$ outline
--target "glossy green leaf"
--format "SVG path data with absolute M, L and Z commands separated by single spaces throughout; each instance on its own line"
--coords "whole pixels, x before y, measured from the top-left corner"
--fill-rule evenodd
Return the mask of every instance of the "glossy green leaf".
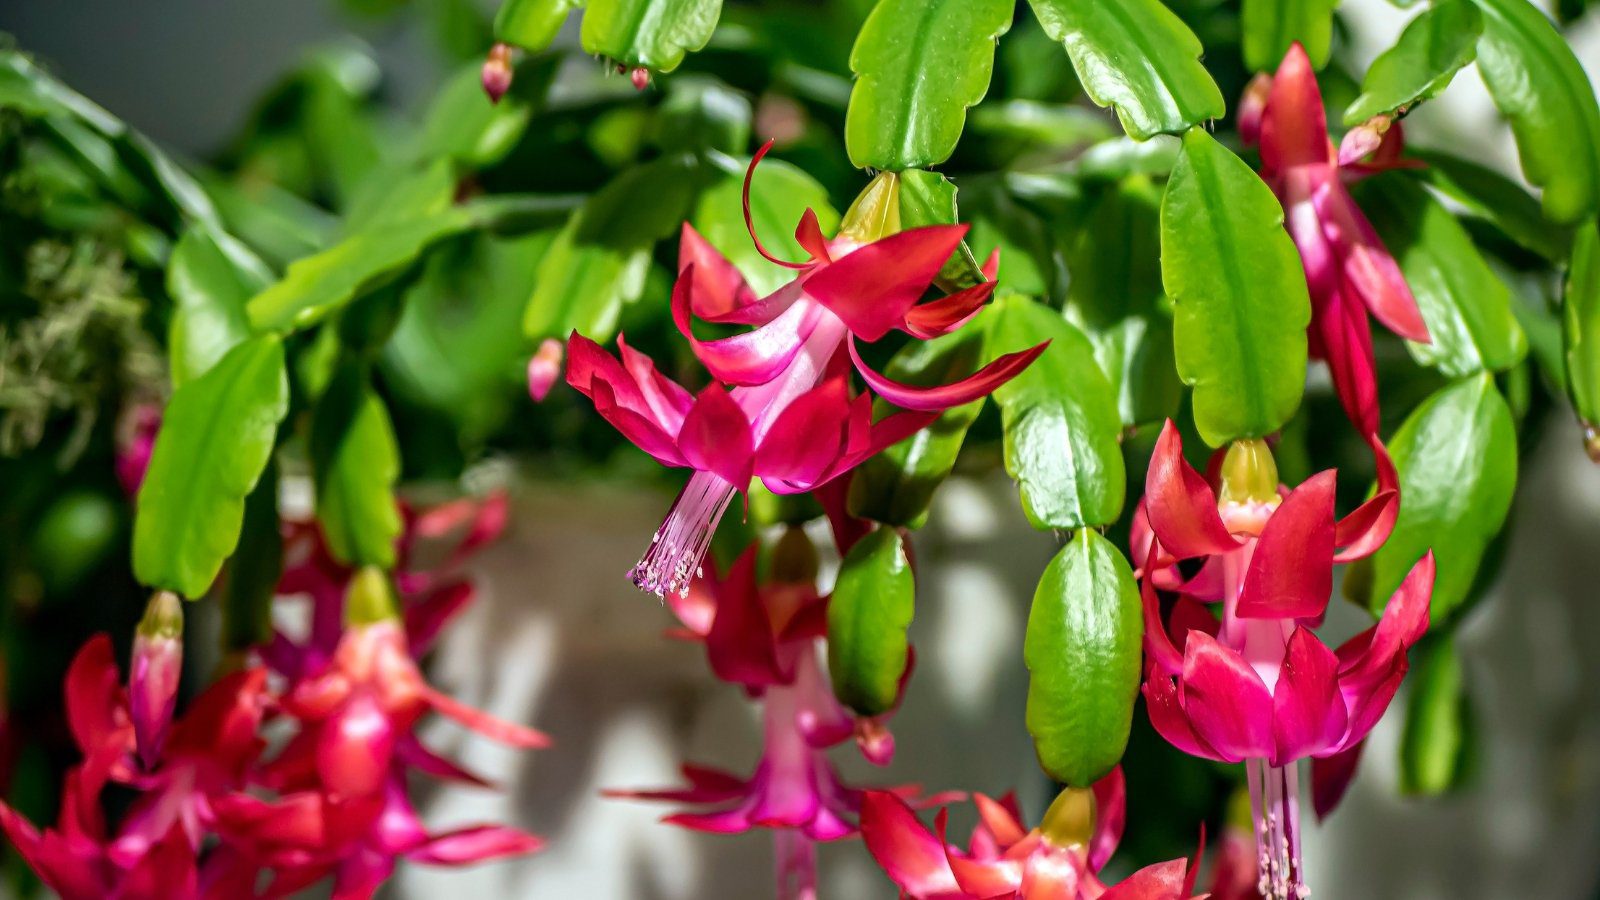
M 1436 368 L 1449 377 L 1458 377 L 1482 371 L 1501 372 L 1519 363 L 1527 353 L 1527 342 L 1512 310 L 1511 292 L 1486 263 L 1457 218 L 1407 174 L 1394 171 L 1359 186 L 1358 199 L 1388 249 L 1395 255 L 1433 340 L 1428 344 L 1407 341 L 1408 350 L 1420 364 Z
M 1340 0 L 1243 0 L 1240 13 L 1240 27 L 1243 33 L 1242 48 L 1247 67 L 1254 72 L 1274 72 L 1292 44 L 1297 41 L 1302 44 L 1314 68 L 1321 69 L 1328 61 L 1333 27 L 1333 14 Z
M 494 20 L 494 36 L 497 41 L 516 46 L 531 52 L 541 51 L 552 43 L 572 10 L 582 5 L 583 0 L 504 0 Z
M 1509 409 L 1488 373 L 1453 382 L 1433 394 L 1409 416 L 1389 442 L 1389 449 L 1399 473 L 1402 501 L 1392 536 L 1367 562 L 1371 576 L 1351 579 L 1353 588 L 1367 591 L 1363 602 L 1376 616 L 1413 565 L 1431 547 L 1437 559 L 1437 574 L 1432 597 L 1431 623 L 1439 628 L 1468 596 L 1487 548 L 1503 526 L 1515 488 L 1518 456 L 1514 423 Z
M 1537 6 L 1525 0 L 1473 0 L 1483 14 L 1484 30 L 1478 46 L 1478 68 L 1498 109 L 1511 121 L 1523 172 L 1530 183 L 1543 188 L 1542 207 L 1549 219 L 1571 224 L 1600 210 L 1600 112 L 1591 83 L 1568 45 Z
M 1223 95 L 1199 59 L 1203 49 L 1193 32 L 1159 0 L 1124 0 L 1115 4 L 1094 0 L 1030 0 L 1035 13 L 1047 33 L 1065 46 L 1082 84 L 1093 102 L 1103 107 L 1114 107 L 1126 133 L 1142 141 L 1160 133 L 1175 133 L 1222 116 L 1226 110 Z
M 1159 270 L 1149 262 L 1159 258 L 1160 223 L 1159 218 L 1160 192 L 1147 177 L 1134 176 L 1103 191 L 1084 212 L 1084 224 L 1066 245 L 1067 264 L 1073 275 L 1069 288 L 1067 314 L 1093 341 L 1096 358 L 1114 388 L 1121 423 L 1126 426 L 1162 420 L 1175 412 L 1183 394 L 1174 363 L 1170 312 L 1163 309 L 1164 293 Z
M 1014 4 L 1005 0 L 879 0 L 859 32 L 849 62 L 857 78 L 851 93 L 845 127 L 846 149 L 856 167 L 895 171 L 933 166 L 950 158 L 964 128 L 967 109 L 983 98 L 991 81 L 996 39 L 1010 27 Z
M 1161 206 L 1161 266 L 1164 285 L 1174 304 L 1174 342 L 1178 374 L 1193 390 L 1194 419 L 1201 436 L 1214 447 L 1238 438 L 1265 436 L 1279 429 L 1295 412 L 1303 391 L 1307 356 L 1305 330 L 1310 318 L 1309 300 L 1300 258 L 1282 224 L 1283 212 L 1276 197 L 1245 163 L 1200 128 L 1184 135 L 1182 153 L 1169 181 Z
M 205 189 L 215 202 L 225 228 L 244 242 L 279 271 L 295 260 L 311 255 L 327 245 L 337 231 L 338 220 L 320 208 L 277 186 L 265 183 L 241 185 L 215 177 L 204 179 Z
M 290 264 L 283 278 L 253 297 L 246 306 L 253 327 L 265 331 L 288 332 L 313 325 L 412 264 L 430 244 L 472 226 L 472 213 L 464 207 L 452 207 L 434 214 L 404 222 L 378 223 L 353 234 L 321 252 Z
M 1400 745 L 1399 788 L 1405 794 L 1431 796 L 1441 795 L 1458 786 L 1463 779 L 1470 748 L 1470 713 L 1461 662 L 1451 635 L 1430 635 L 1410 651 L 1411 670 L 1407 679 L 1409 690 Z
M 902 229 L 907 229 L 932 225 L 956 224 L 960 221 L 957 205 L 957 188 L 950 180 L 941 174 L 921 169 L 908 169 L 899 174 L 899 211 Z M 936 280 L 942 289 L 953 291 L 980 283 L 985 279 L 968 242 L 964 241 L 957 252 L 945 265 Z
M 333 557 L 352 566 L 374 565 L 387 570 L 395 564 L 395 544 L 403 525 L 393 488 L 400 471 L 400 453 L 386 407 L 368 385 L 365 366 L 348 364 L 340 368 L 317 402 L 311 422 L 310 446 L 316 489 L 316 515 Z
M 711 38 L 721 12 L 722 0 L 588 0 L 581 27 L 580 42 L 585 53 L 601 56 L 628 67 L 642 67 L 657 72 L 670 72 L 678 67 L 686 53 L 702 49 Z
M 239 538 L 246 496 L 252 491 L 271 455 L 278 424 L 288 410 L 288 390 L 283 348 L 277 337 L 262 335 L 235 346 L 206 373 L 177 389 L 166 409 L 137 505 L 132 548 L 134 573 L 144 585 L 176 591 L 192 599 L 204 594 Z
M 529 338 L 566 337 L 573 329 L 597 341 L 607 340 L 615 331 L 623 306 L 640 298 L 655 242 L 675 235 L 697 196 L 699 174 L 693 162 L 687 157 L 668 157 L 627 170 L 593 195 L 563 228 L 541 262 L 523 322 L 523 331 Z
M 716 154 L 709 158 L 721 175 L 699 196 L 690 219 L 694 227 L 738 268 L 755 291 L 763 297 L 792 279 L 795 272 L 766 260 L 757 250 L 744 221 L 741 194 L 747 160 Z M 755 231 L 770 252 L 782 259 L 803 260 L 807 253 L 792 236 L 806 209 L 813 209 L 825 234 L 834 232 L 840 218 L 831 205 L 825 188 L 801 169 L 785 162 L 768 157 L 760 164 L 751 184 L 750 209 Z
M 1542 214 L 1538 200 L 1519 184 L 1502 174 L 1471 160 L 1434 150 L 1408 148 L 1408 154 L 1419 158 L 1427 165 L 1420 173 L 1436 191 L 1460 205 L 1471 216 L 1488 222 L 1514 242 L 1552 262 L 1562 262 L 1567 258 L 1572 240 L 1572 229 L 1549 221 Z
M 935 492 L 952 470 L 969 428 L 985 402 L 981 399 L 943 412 L 933 424 L 871 458 L 857 468 L 850 483 L 848 502 L 851 514 L 890 525 L 917 528 L 924 523 Z M 912 341 L 892 358 L 884 372 L 891 378 L 908 384 L 927 386 L 950 383 L 975 371 L 983 362 L 984 339 L 980 328 L 967 328 L 931 341 Z
M 197 224 L 185 232 L 174 247 L 167 267 L 166 286 L 174 304 L 168 339 L 170 375 L 175 388 L 205 372 L 230 349 L 250 337 L 251 329 L 245 307 L 247 300 L 273 280 L 272 272 L 247 248 L 228 235 Z
M 1125 465 L 1118 440 L 1121 424 L 1112 387 L 1097 365 L 1090 341 L 1056 310 L 1025 297 L 1013 295 L 994 302 L 979 320 L 986 331 L 989 357 L 1025 349 L 1047 340 L 1051 345 L 1027 369 L 992 393 L 1003 415 L 1005 469 L 1019 484 L 1024 512 L 1034 527 L 1044 530 L 1109 525 L 1119 517 L 1125 496 Z
M 221 591 L 220 604 L 222 612 L 223 647 L 228 652 L 243 653 L 270 642 L 273 636 L 272 604 L 283 567 L 283 543 L 278 503 L 279 482 L 276 465 L 269 463 L 263 475 L 246 499 L 239 543 L 228 563 L 228 572 Z
M 1591 221 L 1579 229 L 1574 240 L 1571 265 L 1566 276 L 1562 307 L 1562 337 L 1568 395 L 1583 428 L 1585 441 L 1592 455 L 1600 455 L 1600 237 L 1595 222 Z
M 1378 57 L 1369 68 L 1362 84 L 1362 93 L 1344 114 L 1345 125 L 1357 125 L 1375 116 L 1408 110 L 1417 103 L 1434 97 L 1448 86 L 1457 72 L 1475 59 L 1478 41 L 1483 29 L 1482 17 L 1470 0 L 1444 0 L 1411 21 L 1402 32 L 1396 44 Z
M 1047 566 L 1036 589 L 1027 625 L 1023 654 L 1030 676 L 1025 719 L 1043 769 L 1057 781 L 1086 788 L 1119 762 L 1127 743 L 1140 676 L 1143 625 L 1139 592 L 1129 565 L 1112 544 L 1092 528 L 1079 529 Z
M 834 691 L 840 701 L 862 715 L 878 715 L 893 708 L 909 656 L 908 629 L 914 614 L 915 578 L 898 530 L 883 526 L 859 540 L 844 557 L 828 608 L 828 663 Z

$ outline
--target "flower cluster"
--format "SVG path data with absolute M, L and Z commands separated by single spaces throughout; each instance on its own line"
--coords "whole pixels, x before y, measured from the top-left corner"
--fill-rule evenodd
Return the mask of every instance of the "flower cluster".
M 56 827 L 42 831 L 0 803 L 0 827 L 43 881 L 64 898 L 231 898 L 286 894 L 331 877 L 335 898 L 370 897 L 399 859 L 450 866 L 534 851 L 540 840 L 512 828 L 485 824 L 435 834 L 424 826 L 410 800 L 409 772 L 478 784 L 485 781 L 425 747 L 413 732 L 422 715 L 433 709 L 515 748 L 545 747 L 545 736 L 467 707 L 426 684 L 416 662 L 445 623 L 472 599 L 472 585 L 456 573 L 466 556 L 498 535 L 506 517 L 503 497 L 481 504 L 457 503 L 409 517 L 395 583 L 376 569 L 349 570 L 333 561 L 314 526 L 286 524 L 289 563 L 279 587 L 284 595 L 304 595 L 311 605 L 306 638 L 296 642 L 280 634 L 174 715 L 182 653 L 182 602 L 167 592 L 154 597 L 136 635 L 128 687 L 124 690 L 109 637 L 99 634 L 79 651 L 66 680 L 67 717 L 84 760 L 68 774 Z M 463 532 L 441 567 L 426 569 L 409 565 L 413 543 L 448 532 Z M 101 793 L 112 782 L 134 790 L 136 798 L 113 830 L 102 812 Z M 264 736 L 281 732 L 289 736 L 280 746 Z
M 697 573 L 716 526 L 735 494 L 757 477 L 776 494 L 811 492 L 844 474 L 870 456 L 929 425 L 941 411 L 984 396 L 1024 369 L 1045 346 L 1004 355 L 956 383 L 923 388 L 899 383 L 871 370 L 861 360 L 858 343 L 876 341 L 895 329 L 922 340 L 953 332 L 974 316 L 994 292 L 992 279 L 928 303 L 918 303 L 965 236 L 966 226 L 932 226 L 873 236 L 847 224 L 833 240 L 825 239 L 809 210 L 797 227 L 796 239 L 811 255 L 803 264 L 767 258 L 797 270 L 795 278 L 766 297 L 758 297 L 735 268 L 687 223 L 683 228 L 672 310 L 676 327 L 715 380 L 696 395 L 658 372 L 652 361 L 618 338 L 619 359 L 575 331 L 568 340 L 567 382 L 592 400 L 597 411 L 633 443 L 665 465 L 696 470 L 630 577 L 638 587 L 659 595 L 684 593 Z M 700 340 L 691 328 L 695 319 L 716 324 L 754 326 L 750 331 L 714 340 Z M 873 421 L 873 394 L 903 410 Z M 849 376 L 854 368 L 872 392 L 854 393 Z M 746 218 L 749 223 L 749 173 L 745 181 Z M 751 162 L 750 174 L 765 152 L 765 147 Z
M 816 593 L 814 552 L 803 531 L 791 530 L 777 546 L 771 579 L 760 581 L 757 572 L 758 546 L 749 547 L 721 578 L 713 570 L 694 581 L 687 594 L 670 602 L 682 626 L 671 634 L 704 643 L 710 666 L 719 679 L 739 685 L 761 704 L 764 746 L 762 758 L 749 778 L 689 764 L 682 771 L 690 786 L 681 789 L 608 791 L 607 796 L 679 802 L 708 808 L 668 815 L 667 822 L 696 830 L 719 833 L 738 833 L 760 828 L 775 830 L 781 900 L 801 900 L 815 896 L 814 842 L 840 839 L 855 834 L 863 793 L 843 783 L 826 751 L 854 737 L 866 759 L 880 765 L 888 764 L 895 746 L 880 718 L 856 719 L 836 701 L 818 658 L 826 632 L 826 597 Z M 899 788 L 895 794 L 914 798 L 914 789 Z
M 1333 651 L 1316 636 L 1332 592 L 1333 566 L 1373 553 L 1389 536 L 1398 500 L 1392 465 L 1378 443 L 1379 489 L 1372 499 L 1343 519 L 1334 520 L 1334 472 L 1319 473 L 1292 490 L 1280 485 L 1270 450 L 1262 441 L 1237 441 L 1228 450 L 1219 468 L 1220 493 L 1183 460 L 1180 437 L 1169 421 L 1157 444 L 1134 525 L 1133 557 L 1141 571 L 1146 627 L 1146 674 L 1143 690 L 1152 724 L 1171 744 L 1193 755 L 1225 762 L 1246 762 L 1257 832 L 1263 896 L 1294 899 L 1303 888 L 1299 848 L 1297 760 L 1315 758 L 1313 794 L 1319 813 L 1332 808 L 1351 777 L 1364 740 L 1392 700 L 1407 669 L 1407 652 L 1426 629 L 1435 566 L 1431 553 L 1420 559 L 1389 601 L 1379 622 Z M 1220 603 L 1220 618 L 1207 606 Z
M 1378 405 L 1374 355 L 1368 312 L 1401 338 L 1427 343 L 1431 337 L 1401 270 L 1347 190 L 1344 180 L 1399 166 L 1402 135 L 1398 122 L 1354 129 L 1336 150 L 1329 139 L 1323 102 L 1308 55 L 1297 42 L 1288 51 L 1275 76 L 1259 75 L 1241 104 L 1240 133 L 1247 143 L 1259 143 L 1263 178 L 1279 198 L 1285 210 L 1285 224 L 1302 257 L 1312 305 L 1310 344 L 1313 354 L 1326 360 L 1338 395 L 1350 419 L 1365 436 L 1378 430 Z

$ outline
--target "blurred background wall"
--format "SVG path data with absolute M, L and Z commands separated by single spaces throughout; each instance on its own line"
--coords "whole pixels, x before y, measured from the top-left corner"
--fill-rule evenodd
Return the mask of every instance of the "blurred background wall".
M 620 577 L 641 551 L 671 498 L 531 481 L 520 484 L 511 534 L 480 561 L 484 599 L 446 639 L 433 673 L 443 689 L 501 715 L 534 724 L 557 737 L 556 748 L 522 757 L 437 722 L 431 738 L 474 768 L 501 776 L 506 792 L 437 791 L 426 816 L 441 825 L 487 817 L 511 819 L 551 838 L 549 849 L 531 859 L 461 872 L 407 868 L 388 890 L 394 897 L 744 898 L 766 896 L 770 849 L 763 836 L 708 837 L 657 825 L 662 806 L 599 799 L 600 788 L 672 785 L 683 760 L 748 771 L 758 750 L 756 721 L 738 691 L 712 681 L 697 648 L 659 638 L 670 616 Z M 1400 700 L 1375 733 L 1350 798 L 1330 822 L 1309 831 L 1307 853 L 1314 896 L 1324 900 L 1600 898 L 1600 653 L 1600 472 L 1586 460 L 1565 416 L 1551 421 L 1517 499 L 1509 559 L 1492 594 L 1474 612 L 1461 640 L 1482 737 L 1475 780 L 1459 797 L 1423 802 L 1401 799 L 1394 788 Z M 327 0 L 145 0 L 4 0 L 0 26 L 82 92 L 179 153 L 203 157 L 236 131 L 252 99 L 313 46 L 357 34 L 375 51 L 389 100 L 404 108 L 428 96 L 443 72 L 422 29 L 354 23 Z M 845 770 L 862 781 L 1001 792 L 1015 786 L 1030 817 L 1039 814 L 1050 788 L 1038 773 L 1022 720 L 1026 684 L 1020 641 L 1033 579 L 1055 547 L 1053 538 L 1028 529 L 1007 484 L 960 482 L 949 484 L 916 549 L 924 570 L 914 634 L 920 665 L 905 707 L 893 722 L 901 752 L 886 774 L 853 764 Z M 1516 172 L 1510 138 L 1470 69 L 1442 100 L 1425 105 L 1406 123 L 1412 140 L 1478 154 L 1508 173 Z M 823 850 L 824 898 L 890 897 L 892 891 L 856 845 Z M 1409 14 L 1378 0 L 1345 0 L 1346 38 L 1363 64 L 1389 43 Z M 1593 15 L 1571 33 L 1587 70 L 1600 73 L 1600 23 Z M 1330 629 L 1359 628 L 1355 611 L 1335 602 Z M 1130 817 L 1161 816 L 1160 806 L 1136 801 Z

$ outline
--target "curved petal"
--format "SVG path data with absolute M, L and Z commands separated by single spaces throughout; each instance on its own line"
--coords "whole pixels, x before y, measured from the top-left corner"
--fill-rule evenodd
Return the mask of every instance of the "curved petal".
M 854 335 L 848 341 L 851 359 L 867 384 L 878 396 L 904 409 L 920 411 L 940 411 L 964 404 L 988 395 L 996 388 L 1013 378 L 1034 361 L 1050 345 L 1047 341 L 1026 350 L 1001 355 L 974 373 L 954 383 L 931 387 L 918 387 L 894 381 L 872 370 L 861 360 Z
M 407 858 L 416 862 L 438 865 L 462 865 L 529 854 L 540 850 L 544 845 L 543 839 L 510 827 L 491 825 L 478 825 L 455 830 L 429 838 L 425 843 L 406 854 Z
M 918 818 L 906 802 L 892 792 L 869 790 L 861 794 L 860 828 L 863 841 L 870 853 L 893 882 L 915 898 L 956 892 L 957 884 L 946 858 L 944 845 Z
M 926 340 L 947 334 L 959 328 L 977 314 L 993 294 L 996 284 L 992 280 L 956 292 L 943 298 L 913 307 L 905 315 L 904 328 L 911 336 Z
M 743 315 L 751 310 L 758 298 L 735 266 L 689 224 L 685 221 L 680 237 L 679 260 L 680 282 L 685 282 L 691 308 L 695 316 L 711 321 L 761 324 Z
M 696 357 L 717 380 L 729 385 L 752 385 L 763 384 L 775 378 L 793 361 L 816 322 L 816 308 L 806 304 L 793 304 L 769 322 L 751 331 L 716 340 L 702 341 L 692 333 L 689 282 L 695 271 L 691 265 L 680 276 L 673 290 L 671 307 L 675 325 L 689 344 Z
M 800 484 L 811 484 L 830 468 L 845 449 L 850 408 L 846 378 L 835 377 L 800 395 L 778 414 L 764 435 L 756 451 L 754 471 L 763 478 Z
M 756 545 L 752 544 L 734 563 L 718 594 L 716 608 L 706 640 L 707 656 L 713 671 L 722 681 L 756 687 L 785 683 L 793 679 L 793 665 L 785 669 L 780 660 L 766 604 L 756 587 Z
M 1092 789 L 1096 804 L 1096 814 L 1093 834 L 1089 848 L 1089 868 L 1097 873 L 1110 859 L 1121 840 L 1126 821 L 1126 784 L 1123 771 L 1119 765 L 1093 784 Z
M 738 489 L 744 489 L 750 481 L 754 454 L 753 437 L 749 420 L 735 399 L 719 385 L 711 384 L 703 390 L 686 416 L 678 440 L 678 446 L 686 462 L 696 470 L 714 473 Z
M 1260 124 L 1261 153 L 1264 166 L 1279 171 L 1295 166 L 1331 163 L 1324 105 L 1309 58 L 1298 42 L 1290 47 L 1274 76 Z
M 436 711 L 459 722 L 474 731 L 500 743 L 519 749 L 539 749 L 551 746 L 551 739 L 546 735 L 534 729 L 504 720 L 465 704 L 431 687 L 424 687 L 424 698 Z
M 1164 676 L 1180 675 L 1183 668 L 1183 653 L 1175 644 L 1162 617 L 1159 600 L 1150 578 L 1145 578 L 1140 585 L 1145 629 L 1144 641 L 1145 651 L 1150 664 Z
M 1245 618 L 1314 618 L 1322 615 L 1331 596 L 1334 546 L 1334 506 L 1335 472 L 1328 470 L 1311 477 L 1290 493 L 1270 516 L 1259 538 L 1237 603 L 1236 615 Z
M 1394 333 L 1404 338 L 1424 343 L 1430 342 L 1429 332 L 1411 291 L 1398 265 L 1342 183 L 1335 179 L 1323 184 L 1313 197 L 1324 231 L 1340 256 L 1344 281 L 1372 314 Z
M 1161 736 L 1179 750 L 1193 756 L 1220 761 L 1231 762 L 1209 746 L 1195 730 L 1182 706 L 1177 688 L 1172 677 L 1152 671 L 1147 671 L 1141 691 L 1145 699 L 1146 710 L 1152 725 Z
M 628 347 L 620 336 L 618 342 L 622 360 L 614 358 L 593 341 L 574 331 L 568 339 L 567 383 L 599 404 L 598 391 L 604 386 L 610 403 L 643 419 L 665 434 L 676 435 L 694 399 L 688 391 L 658 373 L 649 359 Z
M 1234 549 L 1239 545 L 1219 516 L 1215 493 L 1205 479 L 1189 465 L 1183 456 L 1181 438 L 1170 418 L 1164 426 L 1153 452 L 1146 478 L 1145 503 L 1150 525 L 1162 547 L 1180 559 L 1224 553 Z
M 814 261 L 826 263 L 832 261 L 827 245 L 827 241 L 822 232 L 815 212 L 808 206 L 797 225 L 794 236 L 797 243 L 811 255 Z
M 1272 719 L 1272 698 L 1261 678 L 1240 655 L 1203 632 L 1191 632 L 1186 643 L 1183 675 L 1180 684 L 1182 706 L 1196 733 L 1228 761 L 1270 757 L 1273 750 Z
M 1299 626 L 1289 639 L 1273 698 L 1275 754 L 1271 760 L 1273 766 L 1290 765 L 1295 760 L 1320 752 L 1337 745 L 1344 735 L 1347 724 L 1346 708 L 1338 689 L 1338 658 L 1307 628 Z
M 1359 431 L 1368 434 L 1376 432 L 1379 424 L 1379 413 L 1375 361 L 1370 326 L 1365 311 L 1341 288 L 1333 290 L 1313 320 L 1312 329 L 1328 367 L 1337 395 L 1349 418 Z
M 1337 805 L 1347 790 L 1358 769 L 1364 741 L 1358 741 L 1332 756 L 1313 758 L 1311 766 L 1312 796 L 1314 811 L 1319 819 L 1326 817 Z
M 596 381 L 592 387 L 592 398 L 596 412 L 632 443 L 664 465 L 680 467 L 687 465 L 677 444 L 675 431 L 670 434 L 662 430 L 657 423 L 617 402 L 609 383 Z
M 1384 445 L 1376 433 L 1370 433 L 1365 437 L 1373 452 L 1377 473 L 1377 485 L 1375 495 L 1337 523 L 1335 530 L 1335 546 L 1342 548 L 1334 557 L 1336 563 L 1349 562 L 1369 556 L 1386 542 L 1392 530 L 1399 511 L 1400 495 L 1397 471 Z
M 1185 890 L 1188 861 L 1180 858 L 1150 865 L 1137 871 L 1102 894 L 1099 900 L 1188 900 Z
M 865 245 L 835 261 L 817 269 L 805 282 L 806 293 L 842 319 L 853 333 L 868 341 L 878 340 L 890 330 L 903 325 L 907 313 L 918 301 L 966 235 L 966 225 L 942 225 L 908 229 Z
M 1426 632 L 1429 621 L 1429 608 L 1436 567 L 1431 549 L 1415 564 L 1389 599 L 1377 625 L 1352 638 L 1338 649 L 1340 683 L 1369 681 L 1381 676 L 1390 669 L 1395 658 L 1400 657 Z
M 1028 832 L 1023 826 L 1015 809 L 984 794 L 974 793 L 973 800 L 976 807 L 981 825 L 1000 848 L 1008 847 L 1022 840 Z

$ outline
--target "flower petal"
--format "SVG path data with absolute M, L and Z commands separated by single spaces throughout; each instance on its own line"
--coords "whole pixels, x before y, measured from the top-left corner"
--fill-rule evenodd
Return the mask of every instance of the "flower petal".
M 1346 707 L 1337 687 L 1338 658 L 1307 628 L 1299 626 L 1289 639 L 1273 698 L 1275 754 L 1270 763 L 1276 766 L 1290 765 L 1295 760 L 1320 752 L 1337 745 L 1344 735 L 1347 724 Z
M 1289 49 L 1275 74 L 1260 125 L 1261 156 L 1265 167 L 1277 171 L 1300 165 L 1330 163 L 1330 150 L 1323 101 L 1309 57 L 1297 41 Z
M 1235 762 L 1254 757 L 1269 758 L 1273 749 L 1272 722 L 1272 698 L 1261 678 L 1240 655 L 1203 632 L 1191 632 L 1185 647 L 1185 666 L 1180 685 L 1182 706 L 1196 733 L 1226 760 Z
M 679 259 L 680 281 L 688 280 L 688 295 L 693 314 L 708 321 L 759 324 L 741 314 L 751 310 L 758 299 L 737 268 L 686 221 L 680 236 Z
M 755 455 L 754 471 L 763 478 L 810 486 L 831 467 L 845 449 L 850 409 L 847 381 L 842 377 L 835 377 L 800 395 L 779 413 L 765 433 Z
M 954 331 L 973 318 L 993 294 L 996 284 L 992 280 L 953 293 L 943 298 L 913 307 L 905 314 L 904 327 L 908 333 L 920 339 L 928 340 Z
M 1145 629 L 1145 652 L 1150 665 L 1163 675 L 1170 676 L 1181 673 L 1183 666 L 1183 653 L 1174 642 L 1163 619 L 1159 599 L 1150 578 L 1145 578 L 1140 585 Z
M 714 473 L 738 489 L 743 490 L 750 481 L 754 452 L 750 423 L 744 412 L 728 391 L 716 384 L 710 384 L 700 393 L 686 417 L 677 442 L 686 462 L 696 470 Z
M 824 263 L 832 262 L 826 239 L 823 235 L 815 212 L 808 206 L 797 225 L 794 237 L 797 243 L 811 255 L 813 260 Z
M 1367 681 L 1383 677 L 1391 667 L 1394 659 L 1402 656 L 1426 632 L 1429 621 L 1429 608 L 1436 569 L 1434 556 L 1431 549 L 1415 564 L 1389 599 L 1377 625 L 1352 638 L 1338 649 L 1340 679 L 1342 683 Z
M 1220 761 L 1230 761 L 1209 746 L 1195 730 L 1182 706 L 1177 688 L 1172 677 L 1156 672 L 1153 667 L 1147 671 L 1141 691 L 1145 699 L 1146 710 L 1152 725 L 1158 733 L 1176 748 L 1190 755 Z
M 1430 342 L 1429 332 L 1411 291 L 1398 265 L 1342 183 L 1331 179 L 1313 197 L 1324 231 L 1340 256 L 1344 281 L 1370 312 L 1391 331 L 1404 338 L 1424 343 Z
M 1330 756 L 1313 758 L 1311 766 L 1312 795 L 1314 811 L 1319 819 L 1325 818 L 1335 808 L 1346 792 L 1357 771 L 1365 741 L 1358 741 L 1338 753 Z
M 542 848 L 544 843 L 540 838 L 513 828 L 493 825 L 478 825 L 459 829 L 429 838 L 425 843 L 405 855 L 415 862 L 439 865 L 462 865 L 532 853 Z
M 1123 771 L 1119 764 L 1091 786 L 1096 803 L 1096 813 L 1093 835 L 1090 842 L 1088 859 L 1090 870 L 1097 872 L 1109 861 L 1121 840 L 1126 822 L 1126 784 Z
M 943 225 L 908 229 L 865 245 L 818 269 L 805 281 L 805 292 L 842 319 L 854 334 L 868 341 L 877 341 L 891 329 L 902 326 L 907 315 L 960 244 L 967 231 L 966 225 Z
M 908 804 L 892 792 L 869 790 L 861 794 L 860 828 L 863 841 L 869 852 L 892 881 L 904 891 L 917 898 L 956 893 L 957 883 L 946 858 L 944 845 L 919 819 Z
M 1379 424 L 1379 414 L 1375 362 L 1370 326 L 1365 312 L 1344 289 L 1337 288 L 1329 293 L 1326 300 L 1313 318 L 1312 329 L 1327 363 L 1336 393 L 1350 420 L 1363 434 L 1375 433 Z
M 766 604 L 757 587 L 756 575 L 757 545 L 752 544 L 735 562 L 719 590 L 715 612 L 706 640 L 707 654 L 713 672 L 721 680 L 750 687 L 762 687 L 785 683 L 793 679 L 792 664 L 786 671 L 780 660 Z
M 856 368 L 868 385 L 878 396 L 904 409 L 920 411 L 941 411 L 987 396 L 995 389 L 1013 378 L 1034 361 L 1049 346 L 1049 340 L 1026 350 L 1001 355 L 974 373 L 951 384 L 928 387 L 920 387 L 897 382 L 871 370 L 861 359 L 853 334 L 849 340 L 849 351 Z
M 1316 618 L 1323 613 L 1331 596 L 1334 543 L 1334 506 L 1335 472 L 1329 469 L 1311 477 L 1290 493 L 1269 517 L 1256 546 L 1236 607 L 1236 615 L 1245 618 Z
M 667 435 L 675 435 L 694 400 L 685 389 L 658 373 L 650 359 L 634 351 L 619 337 L 620 362 L 586 337 L 573 332 L 568 341 L 567 381 L 570 385 L 595 401 L 598 410 L 600 405 L 599 388 L 608 388 L 608 403 L 639 416 Z
M 1206 480 L 1187 463 L 1182 454 L 1182 443 L 1176 427 L 1169 418 L 1164 426 L 1153 452 L 1146 478 L 1145 504 L 1150 525 L 1162 548 L 1180 559 L 1224 553 L 1236 548 L 1238 543 L 1228 530 L 1218 512 L 1216 495 Z
M 1369 433 L 1366 439 L 1373 452 L 1377 473 L 1377 485 L 1375 495 L 1337 523 L 1335 533 L 1335 545 L 1343 549 L 1333 558 L 1338 563 L 1350 562 L 1371 555 L 1387 541 L 1398 515 L 1400 495 L 1397 471 L 1383 443 L 1376 433 Z
M 761 385 L 778 376 L 793 360 L 816 321 L 819 308 L 806 304 L 794 304 L 767 323 L 752 331 L 716 340 L 701 341 L 692 332 L 689 283 L 695 272 L 691 265 L 680 276 L 673 289 L 671 306 L 674 322 L 698 359 L 717 380 L 729 385 Z
M 1137 871 L 1102 894 L 1099 900 L 1186 900 L 1185 886 L 1188 863 L 1187 859 L 1176 859 L 1147 866 Z
M 465 704 L 429 686 L 424 687 L 424 698 L 436 711 L 497 742 L 519 749 L 536 749 L 548 747 L 553 743 L 548 736 L 534 729 L 504 720 Z

